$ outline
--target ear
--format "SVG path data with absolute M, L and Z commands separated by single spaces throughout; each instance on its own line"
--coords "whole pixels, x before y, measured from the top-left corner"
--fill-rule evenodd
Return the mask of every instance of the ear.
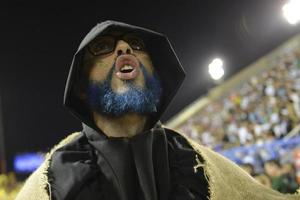
M 85 101 L 87 99 L 87 95 L 85 90 L 86 90 L 83 84 L 83 83 L 84 82 L 79 80 L 77 84 L 74 86 L 73 90 L 76 97 L 83 101 Z
M 77 97 L 81 100 L 84 101 L 87 99 L 87 95 L 86 91 L 88 87 L 88 77 L 89 71 L 91 67 L 90 67 L 91 65 L 89 57 L 90 55 L 89 51 L 86 49 L 85 48 L 84 57 L 82 63 L 82 68 L 80 74 L 80 75 L 76 84 L 74 87 L 74 92 Z
M 88 82 L 86 74 L 83 72 L 82 72 L 80 77 L 74 87 L 74 93 L 80 100 L 85 101 L 87 98 L 87 93 L 86 91 L 88 87 Z
M 84 91 L 80 91 L 79 95 L 78 96 L 80 100 L 85 101 L 87 99 L 87 95 Z

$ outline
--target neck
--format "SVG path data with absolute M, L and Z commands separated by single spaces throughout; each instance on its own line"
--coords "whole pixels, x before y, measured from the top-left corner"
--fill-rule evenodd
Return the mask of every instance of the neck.
M 144 130 L 146 122 L 147 117 L 134 113 L 129 113 L 124 115 L 120 117 L 107 117 L 95 112 L 93 112 L 93 114 L 94 120 L 98 128 L 102 130 L 108 137 L 131 137 L 136 135 L 140 133 Z

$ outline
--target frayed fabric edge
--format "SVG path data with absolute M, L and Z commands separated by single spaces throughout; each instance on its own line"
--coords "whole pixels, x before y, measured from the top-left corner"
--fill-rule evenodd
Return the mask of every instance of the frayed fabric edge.
M 26 181 L 23 187 L 20 191 L 16 198 L 16 200 L 51 200 L 52 198 L 52 190 L 51 185 L 48 178 L 49 172 L 48 170 L 50 166 L 52 154 L 58 149 L 69 143 L 75 139 L 75 138 L 81 134 L 81 132 L 75 132 L 68 136 L 59 143 L 52 148 L 49 153 L 46 154 L 45 159 L 45 160 L 42 164 Z

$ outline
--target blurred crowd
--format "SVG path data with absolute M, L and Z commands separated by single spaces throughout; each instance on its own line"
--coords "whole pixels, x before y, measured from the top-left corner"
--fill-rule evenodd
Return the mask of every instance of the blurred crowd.
M 15 175 L 12 171 L 11 173 L 5 174 L 0 174 L 0 200 L 14 200 L 16 196 L 16 195 L 19 190 L 21 186 L 21 185 L 17 180 Z
M 284 193 L 295 193 L 300 186 L 300 134 L 290 138 L 278 139 L 273 141 L 269 141 L 263 144 L 256 144 L 244 146 L 236 147 L 230 149 L 219 151 L 222 155 L 230 159 L 243 168 L 252 176 L 258 181 L 265 185 L 278 191 Z
M 284 137 L 300 122 L 300 47 L 299 49 L 287 51 L 277 56 L 277 58 L 269 61 L 270 68 L 256 75 L 251 77 L 238 87 L 233 89 L 218 100 L 210 103 L 204 108 L 179 127 L 179 130 L 200 143 L 213 148 L 230 148 L 230 147 L 264 142 L 270 140 Z
M 238 164 L 259 182 L 267 186 L 283 193 L 294 193 L 300 187 L 300 142 L 296 143 L 296 139 L 292 138 L 289 142 L 284 138 L 292 130 L 299 126 L 300 118 L 300 46 L 296 49 L 285 49 L 278 53 L 277 57 L 267 60 L 269 68 L 251 77 L 247 80 L 221 97 L 217 100 L 211 102 L 181 125 L 178 130 L 201 144 L 209 147 L 221 153 Z M 295 149 L 298 149 L 298 157 L 292 156 Z
M 293 163 L 286 163 L 282 164 L 277 160 L 270 160 L 266 162 L 265 162 L 263 166 L 263 171 L 261 172 L 256 172 L 254 167 L 251 163 L 241 165 L 241 167 L 259 182 L 267 187 L 271 188 L 278 191 L 282 193 L 295 193 L 299 187 L 299 183 L 297 181 L 295 167 Z

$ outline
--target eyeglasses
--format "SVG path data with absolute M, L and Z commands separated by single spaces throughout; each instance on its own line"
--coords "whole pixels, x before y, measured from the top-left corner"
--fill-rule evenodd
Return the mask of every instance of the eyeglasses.
M 127 35 L 115 36 L 109 36 L 111 35 L 103 36 L 97 38 L 88 45 L 88 50 L 95 56 L 102 55 L 110 53 L 114 51 L 118 40 L 123 40 L 128 43 L 133 50 L 145 51 L 145 45 L 142 39 L 132 34 L 125 34 Z

